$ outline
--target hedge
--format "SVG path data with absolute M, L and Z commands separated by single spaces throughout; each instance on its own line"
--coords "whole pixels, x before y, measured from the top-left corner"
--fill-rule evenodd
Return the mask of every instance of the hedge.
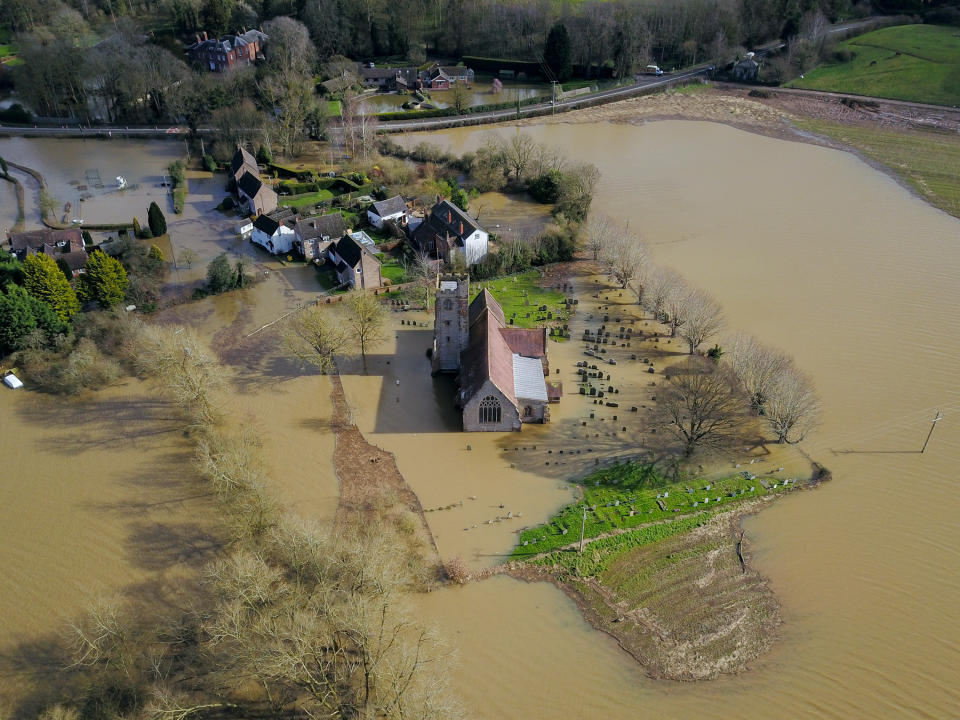
M 383 121 L 399 120 L 420 118 L 424 119 L 438 117 L 449 117 L 516 108 L 517 102 L 504 102 L 472 106 L 464 109 L 458 113 L 455 108 L 444 108 L 440 109 L 381 113 L 377 114 L 378 120 Z M 550 101 L 549 96 L 538 96 L 529 98 L 520 101 L 519 106 L 524 107 Z

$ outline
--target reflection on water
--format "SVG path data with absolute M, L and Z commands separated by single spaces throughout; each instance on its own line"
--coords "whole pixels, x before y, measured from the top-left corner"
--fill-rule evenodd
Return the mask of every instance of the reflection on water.
M 472 106 L 492 104 L 513 103 L 517 101 L 540 96 L 549 97 L 550 89 L 541 84 L 514 83 L 506 80 L 498 93 L 493 91 L 491 81 L 478 80 L 469 90 L 466 96 L 467 105 Z M 409 93 L 378 93 L 364 98 L 361 104 L 365 111 L 371 113 L 392 112 L 401 111 L 403 104 L 413 100 Z M 438 108 L 448 108 L 453 106 L 455 101 L 455 90 L 431 90 L 423 94 L 426 98 L 425 103 Z
M 582 717 L 634 717 L 640 707 L 659 717 L 953 717 L 960 701 L 954 670 L 960 649 L 960 528 L 955 520 L 960 504 L 954 476 L 960 453 L 955 357 L 960 353 L 960 285 L 960 222 L 923 203 L 849 154 L 756 136 L 720 125 L 690 122 L 660 122 L 642 126 L 570 124 L 527 127 L 536 139 L 564 147 L 574 159 L 594 162 L 603 173 L 593 207 L 630 223 L 650 243 L 655 260 L 675 267 L 721 300 L 731 323 L 789 351 L 816 380 L 825 402 L 824 426 L 805 443 L 806 450 L 834 471 L 834 481 L 815 492 L 796 494 L 746 523 L 761 565 L 784 604 L 783 638 L 755 672 L 696 686 L 654 683 L 635 676 L 600 635 L 586 643 L 575 609 L 557 592 L 504 583 L 492 591 L 470 588 L 430 597 L 430 610 L 444 628 L 475 627 L 461 658 L 460 689 L 479 716 L 556 716 L 576 707 Z M 556 651 L 523 665 L 523 689 L 474 681 L 498 666 L 497 679 L 515 675 L 502 658 L 525 658 L 543 642 Z M 445 131 L 431 136 L 460 152 L 478 145 L 485 129 Z M 917 454 L 936 406 L 946 414 L 925 455 Z M 425 136 L 403 137 L 413 144 Z M 499 125 L 494 132 L 517 132 Z

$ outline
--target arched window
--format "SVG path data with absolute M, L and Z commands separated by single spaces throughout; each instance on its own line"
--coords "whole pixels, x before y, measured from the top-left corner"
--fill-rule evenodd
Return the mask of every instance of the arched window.
M 501 406 L 499 400 L 493 396 L 487 396 L 480 402 L 479 409 L 479 422 L 482 424 L 496 424 L 501 422 Z
M 448 298 L 444 300 L 443 306 L 444 310 L 448 310 L 448 311 L 452 309 L 452 301 Z

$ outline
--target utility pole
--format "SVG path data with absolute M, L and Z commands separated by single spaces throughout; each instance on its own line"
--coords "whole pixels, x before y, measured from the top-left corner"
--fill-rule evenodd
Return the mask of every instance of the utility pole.
M 552 114 L 555 115 L 556 103 L 557 95 L 556 91 L 557 85 L 557 80 L 551 80 L 552 88 L 552 100 L 551 104 L 552 108 Z
M 582 520 L 579 547 L 578 553 L 582 554 L 583 550 L 585 527 L 585 523 L 587 507 L 584 505 L 582 509 Z
M 932 422 L 931 427 L 928 433 L 928 435 L 921 450 L 921 454 L 924 452 L 935 428 L 938 421 L 942 419 L 943 416 L 938 409 L 936 415 Z

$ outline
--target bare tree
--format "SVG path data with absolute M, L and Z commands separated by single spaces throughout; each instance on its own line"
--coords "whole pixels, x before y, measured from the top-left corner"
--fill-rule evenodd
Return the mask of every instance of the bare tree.
M 690 290 L 682 276 L 678 275 L 673 279 L 673 283 L 666 295 L 663 306 L 666 316 L 666 321 L 669 325 L 671 330 L 670 336 L 675 337 L 679 329 L 683 326 L 687 319 L 685 314 L 688 308 L 687 300 Z
M 611 221 L 607 216 L 598 213 L 591 215 L 584 228 L 585 248 L 592 254 L 594 261 L 599 261 L 603 252 L 605 247 L 609 244 L 614 234 L 614 230 Z
M 193 266 L 191 265 L 199 259 L 198 253 L 191 248 L 184 248 L 179 255 L 179 261 L 189 269 Z
M 523 132 L 519 132 L 507 140 L 501 140 L 500 151 L 507 168 L 513 173 L 516 180 L 521 180 L 528 166 L 537 152 L 537 144 L 529 134 Z
M 722 328 L 724 321 L 722 309 L 712 296 L 698 289 L 690 289 L 684 296 L 685 308 L 682 315 L 685 319 L 679 335 L 688 342 L 689 351 L 691 355 L 698 349 L 700 345 Z
M 315 304 L 292 316 L 285 329 L 284 336 L 284 344 L 291 354 L 300 360 L 315 365 L 323 374 L 335 370 L 335 354 L 343 348 L 347 340 L 347 336 L 341 324 L 331 317 L 330 312 Z
M 651 313 L 655 320 L 660 321 L 665 317 L 667 301 L 677 286 L 682 284 L 683 280 L 680 275 L 670 268 L 654 266 L 649 266 L 647 271 L 646 284 L 644 291 L 644 309 Z
M 791 367 L 791 358 L 779 350 L 763 345 L 752 336 L 744 333 L 737 333 L 723 340 L 724 347 L 723 362 L 727 364 L 738 379 L 747 395 L 753 410 L 759 414 L 763 412 L 772 389 L 779 376 Z
M 428 310 L 435 296 L 436 288 L 436 273 L 435 264 L 428 253 L 421 250 L 414 255 L 412 262 L 408 265 L 406 275 L 413 283 L 413 295 L 422 300 L 424 308 Z
M 350 313 L 348 317 L 348 323 L 352 329 L 354 337 L 360 348 L 364 365 L 366 369 L 366 351 L 369 345 L 385 340 L 384 327 L 386 320 L 386 313 L 382 304 L 378 298 L 371 293 L 363 292 L 356 292 L 350 298 L 348 302 Z
M 807 375 L 791 365 L 786 370 L 779 373 L 771 385 L 764 409 L 764 415 L 777 438 L 778 443 L 798 443 L 818 424 L 821 406 L 812 381 Z
M 671 379 L 664 392 L 660 404 L 669 422 L 668 428 L 683 442 L 685 456 L 689 457 L 696 449 L 705 445 L 717 445 L 731 438 L 737 428 L 741 426 L 744 416 L 745 403 L 736 389 L 735 379 L 721 369 L 699 360 L 690 359 L 671 372 Z
M 625 230 L 621 231 L 613 231 L 605 243 L 600 256 L 614 280 L 624 289 L 638 276 L 647 256 L 646 248 L 641 239 Z

